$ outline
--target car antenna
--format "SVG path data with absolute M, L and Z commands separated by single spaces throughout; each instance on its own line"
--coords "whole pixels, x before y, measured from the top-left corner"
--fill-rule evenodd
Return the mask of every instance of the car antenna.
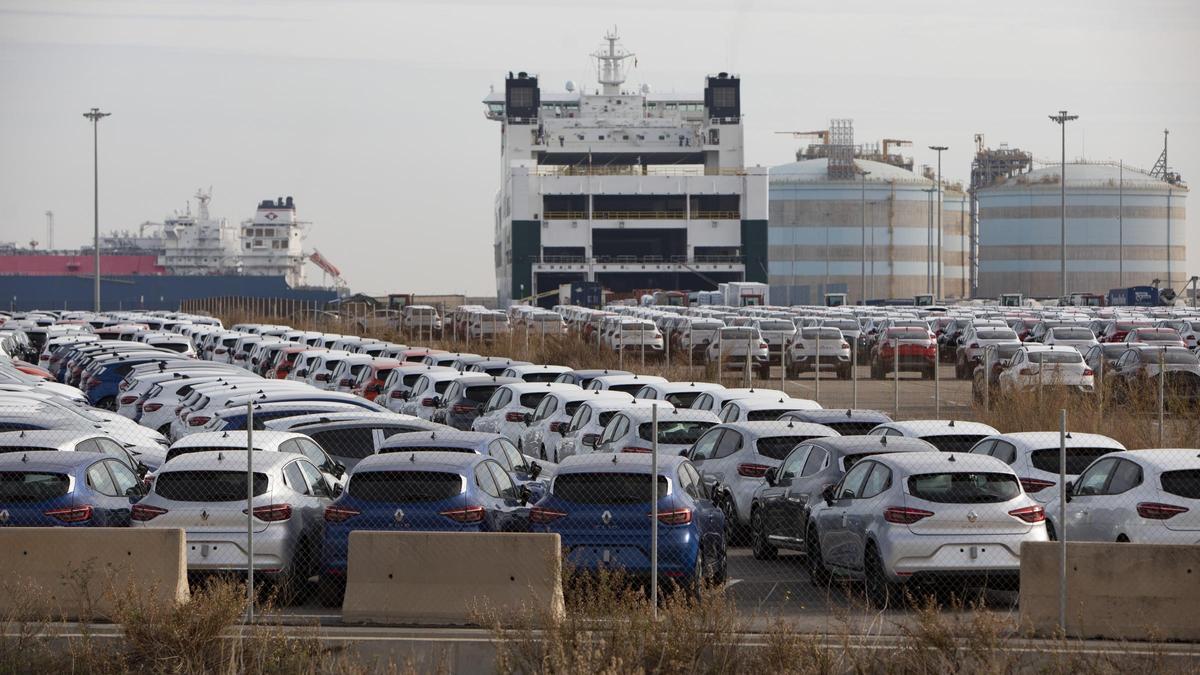
M 787 427 L 790 429 L 795 427 L 794 426 L 793 419 L 789 418 Z
M 1065 437 L 1066 438 L 1072 438 L 1072 436 L 1071 432 L 1066 432 Z
M 880 438 L 880 444 L 886 446 L 887 444 L 887 436 L 885 435 L 881 435 Z
M 852 409 L 850 408 L 848 408 L 845 414 L 847 418 L 852 417 Z
M 957 461 L 956 460 L 954 454 L 955 453 L 949 453 L 948 461 L 953 462 Z
M 218 460 L 223 462 L 224 456 L 223 452 L 219 452 L 218 455 Z
M 411 452 L 413 453 L 410 453 L 410 463 L 415 463 L 415 452 Z
M 617 462 L 617 455 L 615 454 L 613 454 L 612 458 L 611 463 L 616 464 Z
M 948 426 L 953 427 L 955 426 L 955 422 L 952 418 L 952 420 L 950 420 Z
M 222 438 L 228 438 L 229 435 L 227 431 L 223 433 Z
M 24 453 L 21 460 L 23 463 L 27 463 L 28 461 L 28 457 L 27 453 Z

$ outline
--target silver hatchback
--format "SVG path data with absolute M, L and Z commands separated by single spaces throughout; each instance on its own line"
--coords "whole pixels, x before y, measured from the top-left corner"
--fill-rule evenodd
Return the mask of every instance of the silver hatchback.
M 858 461 L 840 482 L 822 492 L 823 503 L 814 504 L 806 537 L 811 542 L 808 559 L 813 583 L 826 584 L 832 575 L 864 579 L 868 598 L 880 608 L 898 602 L 906 584 L 935 581 L 969 587 L 1016 587 L 1019 579 L 1021 545 L 1026 541 L 1048 541 L 1043 507 L 1024 493 L 1018 477 L 1010 467 L 994 457 L 957 452 L 884 454 Z

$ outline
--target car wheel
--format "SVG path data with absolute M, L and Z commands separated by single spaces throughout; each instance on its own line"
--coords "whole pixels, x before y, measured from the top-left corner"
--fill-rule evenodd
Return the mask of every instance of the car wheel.
M 728 560 L 725 548 L 723 545 L 720 551 L 714 551 L 714 555 L 717 559 L 715 563 L 715 568 L 711 580 L 713 585 L 724 586 L 728 578 Z
M 864 583 L 867 599 L 876 609 L 883 609 L 898 604 L 902 596 L 898 585 L 888 580 L 882 562 L 876 548 L 872 545 L 868 547 L 864 562 Z
M 778 549 L 769 543 L 765 529 L 764 519 L 761 510 L 752 510 L 751 521 L 751 545 L 753 557 L 759 560 L 768 560 L 775 559 L 778 554 Z
M 820 587 L 827 586 L 831 580 L 831 576 L 824 562 L 816 527 L 810 526 L 805 535 L 806 560 L 811 585 Z
M 1049 541 L 1057 541 L 1057 536 L 1055 528 L 1053 522 L 1047 518 L 1046 523 L 1047 536 Z
M 1130 543 L 1130 539 L 1124 534 L 1120 534 L 1116 539 L 1116 543 Z
M 737 518 L 736 508 L 731 497 L 727 493 L 720 498 L 719 507 L 725 517 L 725 528 L 727 545 L 742 545 L 744 542 L 745 534 Z

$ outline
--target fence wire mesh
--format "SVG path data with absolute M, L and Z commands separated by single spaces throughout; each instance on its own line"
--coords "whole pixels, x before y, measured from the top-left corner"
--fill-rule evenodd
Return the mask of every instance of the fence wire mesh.
M 997 594 L 998 602 L 1014 603 L 1023 543 L 1052 540 L 1200 545 L 1200 365 L 1189 346 L 1148 342 L 1167 328 L 1150 326 L 1126 342 L 1098 342 L 1121 318 L 1084 328 L 1078 320 L 928 316 L 824 310 L 741 312 L 677 308 L 515 309 L 509 313 L 464 306 L 444 313 L 430 307 L 356 318 L 356 336 L 281 317 L 229 325 L 206 317 L 163 313 L 34 313 L 7 318 L 0 336 L 0 526 L 183 528 L 189 573 L 238 575 L 289 603 L 341 603 L 353 530 L 558 533 L 566 568 L 574 578 L 608 574 L 657 592 L 722 587 L 747 607 L 895 605 L 908 594 Z

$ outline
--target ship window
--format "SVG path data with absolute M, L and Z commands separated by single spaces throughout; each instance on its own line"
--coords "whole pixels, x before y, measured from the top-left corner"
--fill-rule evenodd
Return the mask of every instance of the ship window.
M 265 232 L 263 236 L 270 237 L 274 237 L 275 233 L 274 228 L 264 228 L 263 232 Z
M 252 248 L 251 247 L 251 243 L 250 242 L 246 242 L 245 244 L 245 248 L 248 249 Z
M 259 248 L 263 247 L 263 243 L 261 239 L 255 239 L 254 242 L 254 247 Z

